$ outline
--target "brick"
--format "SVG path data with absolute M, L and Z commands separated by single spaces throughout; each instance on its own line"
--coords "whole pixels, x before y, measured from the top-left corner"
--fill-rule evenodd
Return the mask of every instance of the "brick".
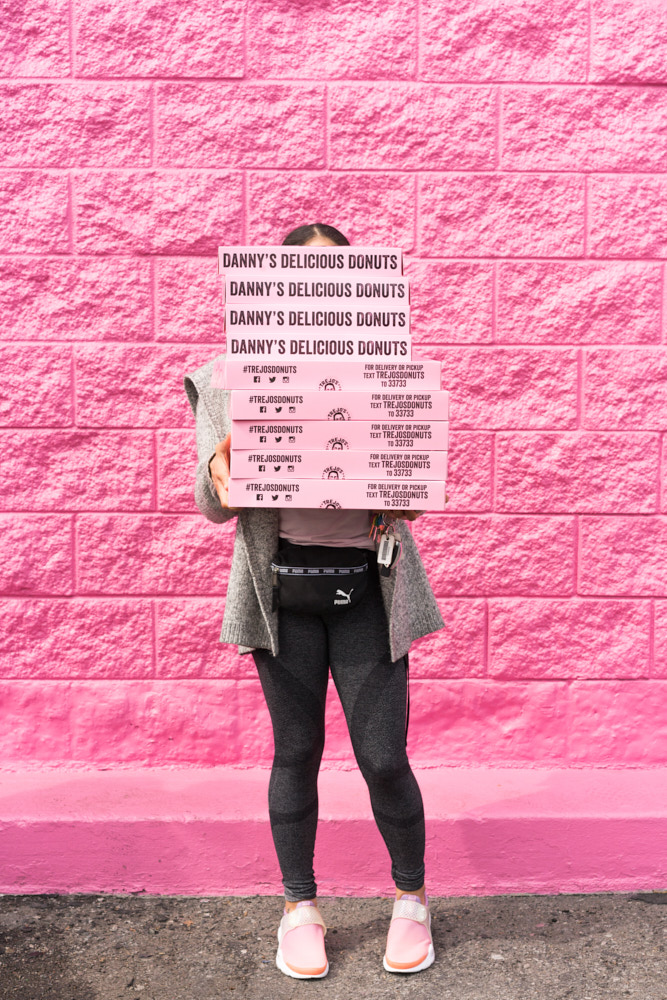
M 609 175 L 590 178 L 588 182 L 589 200 L 589 225 L 590 229 L 589 250 L 591 256 L 608 257 L 622 257 L 659 258 L 667 255 L 667 177 Z
M 153 672 L 153 628 L 150 602 L 146 600 L 87 600 L 75 598 L 69 600 L 28 600 L 0 602 L 0 615 L 3 626 L 0 630 L 0 676 L 26 679 L 41 678 L 54 681 L 72 678 L 126 678 L 149 677 Z
M 423 176 L 419 182 L 419 246 L 424 254 L 435 256 L 544 256 L 563 257 L 583 254 L 584 233 L 584 194 L 583 179 L 577 176 L 528 174 L 522 175 L 452 175 L 446 176 Z
M 495 678 L 513 680 L 524 679 L 615 678 L 647 676 L 650 662 L 650 602 L 588 600 L 527 600 L 522 598 L 491 601 L 489 609 L 489 674 Z
M 164 678 L 256 678 L 257 672 L 251 655 L 239 656 L 235 647 L 219 641 L 224 605 L 223 599 L 167 599 L 156 601 L 157 669 L 158 676 Z
M 83 594 L 158 595 L 219 595 L 226 591 L 234 538 L 200 515 L 190 517 L 183 515 L 121 515 L 88 514 L 77 517 L 77 546 L 79 591 Z
M 567 596 L 573 592 L 575 563 L 575 527 L 573 518 L 559 517 L 530 517 L 483 515 L 430 515 L 421 518 L 413 524 L 413 533 L 421 551 L 428 554 L 428 571 L 432 587 L 438 596 L 530 595 L 539 596 Z
M 157 275 L 157 340 L 189 342 L 199 341 L 220 342 L 223 336 L 223 294 L 221 280 L 217 270 L 217 260 L 209 258 L 183 260 L 173 259 L 163 259 L 156 261 Z
M 149 0 L 78 0 L 75 7 L 77 40 L 77 76 L 132 77 L 239 77 L 243 76 L 243 0 L 217 0 L 214 8 L 205 0 L 192 0 L 186 6 L 174 0 L 162 0 L 158 5 Z
M 484 600 L 442 600 L 438 601 L 445 624 L 444 628 L 419 640 L 411 649 L 409 666 L 411 679 L 423 678 L 480 677 L 486 674 L 486 609 Z
M 667 753 L 667 684 L 660 681 L 584 681 L 573 682 L 569 692 L 569 724 L 568 757 L 573 764 L 611 767 L 640 767 L 664 765 Z
M 450 433 L 448 463 L 447 487 L 446 494 L 449 498 L 446 507 L 447 513 L 465 511 L 490 511 L 492 506 L 493 435 L 489 433 L 478 433 L 455 430 Z
M 667 9 L 661 0 L 593 0 L 591 22 L 591 52 L 590 81 L 595 82 L 633 82 L 664 83 L 667 76 Z
M 662 444 L 661 467 L 660 480 L 662 488 L 661 507 L 662 511 L 667 512 L 667 436 L 663 436 Z
M 581 518 L 580 568 L 580 593 L 587 595 L 630 596 L 667 596 L 667 579 L 664 574 L 667 557 L 667 520 L 660 517 L 601 517 L 589 516 Z
M 41 515 L 22 516 L 14 514 L 0 516 L 0 530 L 2 541 L 3 557 L 0 564 L 0 593 L 7 595 L 47 594 L 66 595 L 72 593 L 72 533 L 71 518 L 65 516 Z
M 584 402 L 584 422 L 586 427 L 597 428 L 663 430 L 667 419 L 667 356 L 663 349 L 641 348 L 612 349 L 600 348 L 586 351 L 585 359 Z
M 3 26 L 4 30 L 3 53 L 4 76 L 52 77 L 69 76 L 70 70 L 69 0 L 8 0 L 3 6 Z
M 149 262 L 126 260 L 115 261 L 82 259 L 6 259 L 0 260 L 0 339 L 43 340 L 146 340 L 152 338 L 151 274 Z
M 8 171 L 0 174 L 0 203 L 4 206 L 0 219 L 0 253 L 34 252 L 53 253 L 64 253 L 69 251 L 68 214 L 68 178 L 63 175 L 48 174 L 37 171 Z
M 568 429 L 576 427 L 577 360 L 575 351 L 543 348 L 451 348 L 429 347 L 429 355 L 442 361 L 442 385 L 451 391 L 451 416 L 454 432 L 460 428 L 533 428 L 554 427 Z
M 214 681 L 112 680 L 7 681 L 0 686 L 0 697 L 5 709 L 6 725 L 0 734 L 0 762 L 19 761 L 23 766 L 45 762 L 51 767 L 83 764 L 90 766 L 196 764 L 202 766 L 237 762 L 238 757 L 236 685 L 232 682 L 218 679 Z
M 405 85 L 398 89 L 373 83 L 331 87 L 329 94 L 330 163 L 332 167 L 348 169 L 459 170 L 476 170 L 493 169 L 496 161 L 496 99 L 492 88 L 436 87 L 429 85 Z
M 497 766 L 525 763 L 536 766 L 562 760 L 566 742 L 566 684 L 538 680 L 527 683 L 453 679 L 416 681 L 411 686 L 411 715 L 409 749 L 412 764 L 438 761 L 438 766 L 455 766 L 468 764 Z
M 458 343 L 489 343 L 492 339 L 492 309 L 493 265 L 488 263 L 417 260 L 406 260 L 405 273 L 410 280 L 411 330 L 414 348 L 419 349 L 419 345 Z
M 76 226 L 78 251 L 96 254 L 110 253 L 215 255 L 220 242 L 237 244 L 242 242 L 241 233 L 242 196 L 240 175 L 228 172 L 186 172 L 176 174 L 156 171 L 125 174 L 106 172 L 76 175 Z
M 659 456 L 659 442 L 656 434 L 538 433 L 522 432 L 517 434 L 499 433 L 496 437 L 496 510 L 518 513 L 650 513 L 656 511 Z
M 271 172 L 249 173 L 248 243 L 280 244 L 286 234 L 299 225 L 317 221 L 333 225 L 344 233 L 351 244 L 399 246 L 407 253 L 412 249 L 414 240 L 415 196 L 413 177 L 393 174 L 312 174 L 301 172 Z
M 162 166 L 309 168 L 325 167 L 324 86 L 209 84 L 164 84 L 158 87 L 158 161 Z
M 451 0 L 423 0 L 420 10 L 422 48 L 421 65 L 423 78 L 454 80 L 562 81 L 569 82 L 584 81 L 586 77 L 587 45 L 587 5 L 584 0 L 556 0 L 548 5 L 536 0 L 515 0 L 511 3 L 500 4 L 495 0 L 469 0 L 464 4 Z
M 248 37 L 253 40 L 247 51 L 248 73 L 253 77 L 327 79 L 410 79 L 415 75 L 417 30 L 416 0 L 384 0 L 361 4 L 354 0 L 340 0 L 334 5 L 295 4 L 290 0 L 275 0 L 270 4 L 255 0 L 249 0 L 247 18 Z
M 568 88 L 511 89 L 504 92 L 502 112 L 502 167 L 513 170 L 661 170 L 664 163 L 664 137 L 667 130 L 667 94 L 656 88 Z
M 148 432 L 131 432 L 62 430 L 41 430 L 0 432 L 0 508 L 7 510 L 40 510 L 51 511 L 112 510 L 149 511 L 153 506 L 153 449 L 152 434 Z
M 496 340 L 508 343 L 652 343 L 660 341 L 661 307 L 661 265 L 630 261 L 590 263 L 570 263 L 531 261 L 512 261 L 499 264 Z
M 77 419 L 80 426 L 99 427 L 150 427 L 155 426 L 194 427 L 194 417 L 183 388 L 183 377 L 208 361 L 214 354 L 210 347 L 122 345 L 84 345 L 76 348 Z
M 667 602 L 663 601 L 656 601 L 654 611 L 654 675 L 658 677 L 667 677 Z
M 0 345 L 0 364 L 3 374 L 3 393 L 0 399 L 0 425 L 17 427 L 35 425 L 67 426 L 72 423 L 72 399 L 71 378 L 72 360 L 70 347 L 57 345 L 42 345 L 37 353 L 30 344 Z
M 151 157 L 151 143 L 149 131 L 150 97 L 148 88 L 127 85 L 87 84 L 1 84 L 0 92 L 0 163 L 5 166 L 36 166 L 59 167 L 82 166 L 149 166 Z
M 160 511 L 167 512 L 197 513 L 197 509 L 194 500 L 194 488 L 197 458 L 194 426 L 188 429 L 158 432 L 157 439 L 158 469 L 158 506 Z

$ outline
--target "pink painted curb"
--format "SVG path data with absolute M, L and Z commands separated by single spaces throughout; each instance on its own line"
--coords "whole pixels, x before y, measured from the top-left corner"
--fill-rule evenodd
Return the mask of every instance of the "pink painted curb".
M 211 769 L 96 771 L 36 771 L 0 774 L 0 893 L 83 892 L 237 895 L 278 893 L 281 887 L 266 815 L 267 770 Z M 427 809 L 427 882 L 433 895 L 661 890 L 667 886 L 667 770 L 436 768 L 417 772 Z M 316 868 L 321 895 L 375 895 L 391 892 L 388 858 L 371 816 L 366 788 L 358 772 L 325 771 L 320 778 L 320 820 Z

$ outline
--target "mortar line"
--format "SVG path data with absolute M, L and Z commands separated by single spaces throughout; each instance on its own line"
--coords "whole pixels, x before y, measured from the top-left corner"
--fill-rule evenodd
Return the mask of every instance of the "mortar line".
M 667 331 L 665 328 L 665 299 L 667 295 L 667 287 L 665 274 L 666 270 L 664 262 L 661 266 L 660 299 L 660 310 L 659 308 L 660 323 L 659 342 L 663 343 L 667 338 Z

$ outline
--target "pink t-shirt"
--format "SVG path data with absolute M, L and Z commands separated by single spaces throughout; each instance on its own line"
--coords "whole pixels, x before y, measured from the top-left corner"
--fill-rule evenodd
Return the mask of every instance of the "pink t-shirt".
M 295 544 L 304 545 L 322 545 L 334 547 L 355 547 L 375 550 L 375 544 L 369 537 L 371 514 L 366 510 L 293 509 L 280 512 L 279 536 Z

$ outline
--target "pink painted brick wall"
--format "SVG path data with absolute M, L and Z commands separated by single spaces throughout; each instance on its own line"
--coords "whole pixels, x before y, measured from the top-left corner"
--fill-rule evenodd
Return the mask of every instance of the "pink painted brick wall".
M 667 371 L 664 260 L 667 256 L 667 6 L 657 0 L 380 0 L 309 3 L 282 0 L 7 0 L 0 75 L 0 349 L 5 388 L 0 401 L 0 652 L 0 766 L 268 765 L 272 740 L 252 661 L 217 643 L 235 528 L 207 523 L 193 505 L 194 433 L 181 375 L 219 352 L 222 315 L 214 252 L 218 244 L 277 242 L 292 225 L 318 219 L 338 225 L 356 242 L 399 244 L 407 252 L 416 340 L 442 362 L 452 404 L 450 503 L 446 514 L 425 516 L 414 527 L 448 627 L 416 644 L 412 657 L 412 759 L 425 764 L 536 766 L 655 766 L 667 760 Z M 328 765 L 348 766 L 351 754 L 339 706 L 331 696 Z

